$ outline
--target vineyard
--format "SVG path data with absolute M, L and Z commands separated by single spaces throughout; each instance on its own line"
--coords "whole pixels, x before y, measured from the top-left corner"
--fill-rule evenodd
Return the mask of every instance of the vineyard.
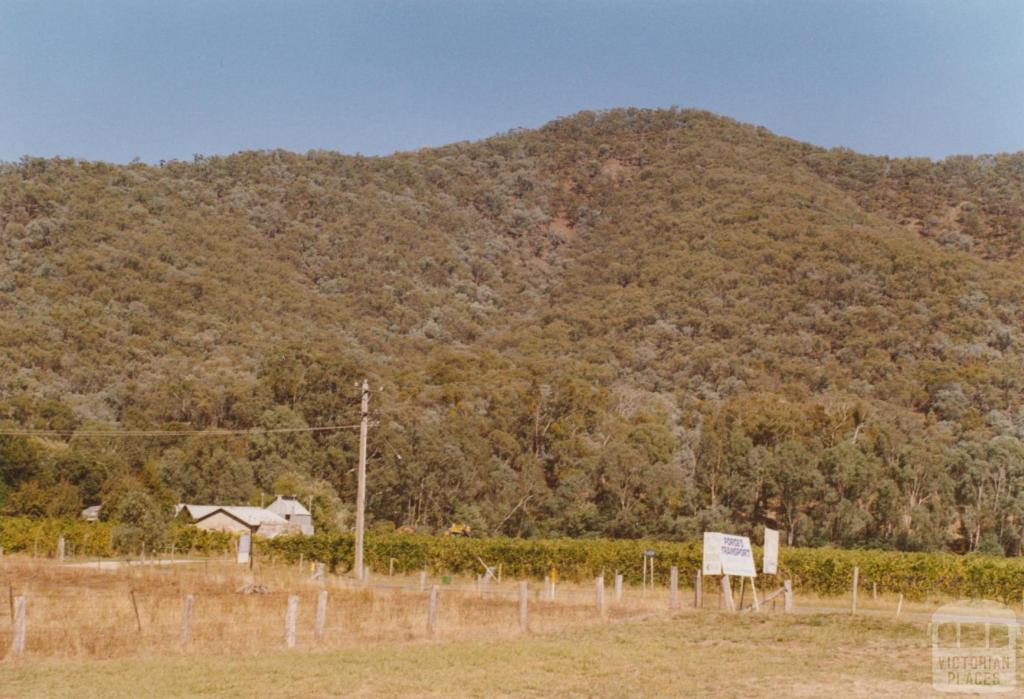
M 601 574 L 621 573 L 629 584 L 639 584 L 642 576 L 642 555 L 645 550 L 655 551 L 656 575 L 665 579 L 671 566 L 679 567 L 685 580 L 701 566 L 700 542 L 665 542 L 640 540 L 574 539 L 452 538 L 380 533 L 367 536 L 366 562 L 373 570 L 406 573 L 427 569 L 433 574 L 481 574 L 481 561 L 501 569 L 510 578 L 542 579 L 554 569 L 562 580 L 584 581 Z M 1024 559 L 989 556 L 866 550 L 781 548 L 779 579 L 791 578 L 797 590 L 823 595 L 836 595 L 848 592 L 853 568 L 859 566 L 862 585 L 876 586 L 880 592 L 904 594 L 910 600 L 932 595 L 994 599 L 1004 601 L 1019 600 L 1024 589 Z M 144 555 L 228 553 L 233 550 L 235 539 L 230 535 L 183 526 L 172 529 L 160 550 L 118 551 L 112 542 L 117 540 L 115 524 L 0 517 L 0 545 L 7 553 L 28 553 L 43 557 L 55 557 L 57 537 L 64 536 L 69 555 L 92 557 L 137 557 Z M 346 572 L 353 564 L 353 536 L 280 537 L 272 540 L 257 539 L 255 556 L 290 562 L 301 560 L 323 562 L 334 572 Z M 772 576 L 762 576 L 765 587 L 773 586 Z M 755 547 L 755 558 L 760 561 L 760 551 Z
M 480 559 L 493 566 L 501 565 L 510 577 L 543 578 L 554 567 L 560 578 L 582 581 L 600 574 L 621 573 L 629 583 L 641 584 L 643 551 L 655 551 L 656 574 L 666 578 L 670 567 L 678 567 L 686 577 L 701 566 L 701 543 L 633 540 L 539 540 L 500 538 L 482 539 L 450 538 L 404 535 L 380 535 L 367 538 L 366 561 L 375 570 L 387 570 L 393 561 L 396 570 L 409 571 L 426 568 L 435 572 L 481 572 Z M 903 594 L 912 600 L 931 595 L 989 598 L 1007 601 L 1020 599 L 1024 586 L 1024 560 L 989 556 L 822 548 L 781 548 L 778 579 L 791 578 L 798 590 L 824 595 L 847 594 L 854 566 L 859 567 L 862 584 L 876 585 L 879 591 Z M 292 560 L 304 559 L 322 561 L 340 570 L 351 566 L 353 543 L 352 536 L 332 537 L 287 537 L 261 543 L 263 551 Z M 765 587 L 772 587 L 773 576 L 760 576 Z M 760 561 L 760 548 L 755 546 L 755 559 Z

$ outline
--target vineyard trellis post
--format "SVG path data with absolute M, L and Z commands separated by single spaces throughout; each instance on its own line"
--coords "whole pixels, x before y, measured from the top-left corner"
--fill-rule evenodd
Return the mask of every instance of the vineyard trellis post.
M 527 633 L 528 592 L 528 584 L 525 580 L 519 583 L 519 627 L 521 633 Z
M 320 641 L 323 637 L 326 618 L 326 614 L 328 597 L 328 593 L 325 589 L 318 592 L 315 621 L 314 634 L 315 640 Z

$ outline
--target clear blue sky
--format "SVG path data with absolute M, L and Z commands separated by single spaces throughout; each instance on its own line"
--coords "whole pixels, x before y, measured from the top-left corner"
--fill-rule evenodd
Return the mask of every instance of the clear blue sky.
M 298 151 L 319 148 L 378 154 L 483 137 L 515 127 L 532 127 L 580 110 L 623 106 L 703 108 L 768 127 L 775 132 L 825 146 L 844 145 L 863 152 L 940 157 L 951 154 L 1024 150 L 1024 0 L 747 2 L 598 2 L 520 1 L 426 2 L 269 2 L 217 0 L 155 2 L 0 0 L 0 160 L 57 155 L 125 162 L 135 157 L 148 161 L 278 147 Z

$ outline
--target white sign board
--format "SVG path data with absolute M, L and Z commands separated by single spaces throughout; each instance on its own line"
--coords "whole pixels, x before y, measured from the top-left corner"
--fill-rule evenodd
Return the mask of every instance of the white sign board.
M 721 556 L 722 540 L 723 534 L 714 532 L 704 532 L 703 560 L 702 575 L 719 575 L 722 573 Z
M 749 538 L 744 536 L 737 536 L 722 534 L 721 558 L 723 574 L 747 577 L 753 577 L 757 575 Z
M 762 569 L 765 574 L 776 574 L 778 561 L 779 547 L 779 531 L 765 527 L 764 534 L 763 562 Z
M 750 542 L 748 537 L 731 535 L 713 532 L 705 532 L 704 537 L 703 564 L 703 575 L 733 575 L 745 577 L 753 577 L 757 575 Z
M 242 564 L 249 563 L 251 548 L 251 534 L 248 533 L 241 535 L 238 545 L 237 558 L 237 563 Z

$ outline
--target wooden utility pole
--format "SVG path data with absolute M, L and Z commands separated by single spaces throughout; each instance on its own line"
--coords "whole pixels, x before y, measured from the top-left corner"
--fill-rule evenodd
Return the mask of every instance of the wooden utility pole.
M 365 378 L 362 385 L 360 436 L 357 485 L 356 528 L 355 539 L 354 570 L 358 579 L 362 580 L 364 575 L 363 559 L 364 555 L 365 501 L 366 493 L 366 468 L 369 408 L 369 384 Z

